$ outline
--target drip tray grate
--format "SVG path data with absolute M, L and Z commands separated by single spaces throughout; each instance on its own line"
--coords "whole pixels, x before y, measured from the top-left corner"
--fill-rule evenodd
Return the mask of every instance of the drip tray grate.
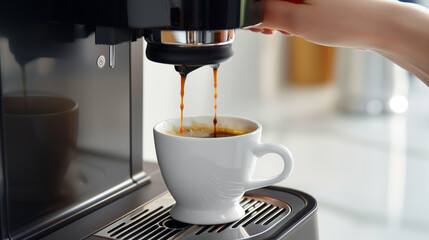
M 161 196 L 146 204 L 138 208 L 94 234 L 95 236 L 107 239 L 134 240 L 147 240 L 151 239 L 162 240 L 166 240 L 179 238 L 188 240 L 197 239 L 236 239 L 250 237 L 272 229 L 274 230 L 279 228 L 291 212 L 291 207 L 283 201 L 269 197 L 254 195 L 245 195 L 240 202 L 245 211 L 245 216 L 235 222 L 219 225 L 192 225 L 177 221 L 171 218 L 169 212 L 175 202 L 170 193 L 166 193 Z

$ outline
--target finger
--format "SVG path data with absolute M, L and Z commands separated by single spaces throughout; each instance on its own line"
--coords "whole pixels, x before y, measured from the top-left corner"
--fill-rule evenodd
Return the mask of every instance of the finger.
M 249 30 L 253 32 L 261 32 L 265 29 L 261 28 L 248 28 L 245 30 Z
M 293 35 L 289 33 L 289 32 L 281 30 L 278 31 L 285 35 L 289 36 Z
M 269 29 L 263 29 L 262 33 L 265 34 L 270 34 L 270 35 L 275 33 L 276 31 L 277 30 Z

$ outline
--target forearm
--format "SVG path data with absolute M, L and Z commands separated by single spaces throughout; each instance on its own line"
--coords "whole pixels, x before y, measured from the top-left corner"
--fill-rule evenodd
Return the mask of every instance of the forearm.
M 411 72 L 412 72 L 429 86 L 429 10 L 423 7 L 413 4 L 394 2 L 382 2 L 382 11 L 375 25 L 378 30 L 376 37 L 372 44 L 369 48 L 381 54 Z
M 304 38 L 310 41 L 324 45 L 367 49 L 375 51 L 385 56 L 404 68 L 413 73 L 429 86 L 429 10 L 419 5 L 387 0 L 305 0 L 303 4 L 294 4 L 279 0 L 265 0 L 265 19 L 260 28 L 265 28 L 281 30 Z

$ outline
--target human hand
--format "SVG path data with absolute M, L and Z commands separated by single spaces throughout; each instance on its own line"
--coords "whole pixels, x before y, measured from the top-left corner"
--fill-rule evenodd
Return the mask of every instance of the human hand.
M 377 40 L 381 26 L 377 25 L 379 18 L 383 18 L 384 6 L 379 5 L 380 1 L 385 3 L 390 0 L 306 0 L 302 1 L 298 0 L 265 0 L 265 7 L 264 20 L 262 24 L 255 27 L 249 28 L 249 30 L 267 34 L 271 34 L 278 30 L 284 34 L 300 36 L 310 41 L 324 45 L 349 47 L 368 48 L 375 44 Z
M 429 9 L 419 5 L 391 0 L 303 0 L 298 4 L 294 3 L 299 0 L 265 0 L 264 20 L 262 24 L 251 28 L 252 31 L 261 31 L 265 33 L 273 33 L 278 30 L 284 33 L 302 37 L 309 41 L 324 45 L 342 47 L 351 47 L 372 50 L 379 53 L 413 73 L 429 86 L 429 33 L 427 29 L 429 22 Z

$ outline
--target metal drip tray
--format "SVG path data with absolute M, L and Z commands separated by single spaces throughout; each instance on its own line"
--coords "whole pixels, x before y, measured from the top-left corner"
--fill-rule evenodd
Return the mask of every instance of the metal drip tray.
M 298 216 L 308 205 L 307 200 L 295 195 L 289 195 L 285 200 L 285 192 L 275 193 L 279 190 L 269 189 L 258 189 L 247 193 L 242 199 L 240 203 L 245 210 L 245 216 L 237 221 L 226 224 L 218 225 L 192 225 L 177 221 L 171 218 L 169 212 L 175 202 L 171 195 L 168 192 L 147 203 L 122 217 L 93 235 L 105 239 L 136 240 L 144 240 L 154 239 L 158 240 L 181 239 L 191 240 L 198 239 L 264 239 L 278 235 L 281 233 L 285 234 L 294 227 L 294 223 Z M 315 212 L 315 203 L 312 208 Z

